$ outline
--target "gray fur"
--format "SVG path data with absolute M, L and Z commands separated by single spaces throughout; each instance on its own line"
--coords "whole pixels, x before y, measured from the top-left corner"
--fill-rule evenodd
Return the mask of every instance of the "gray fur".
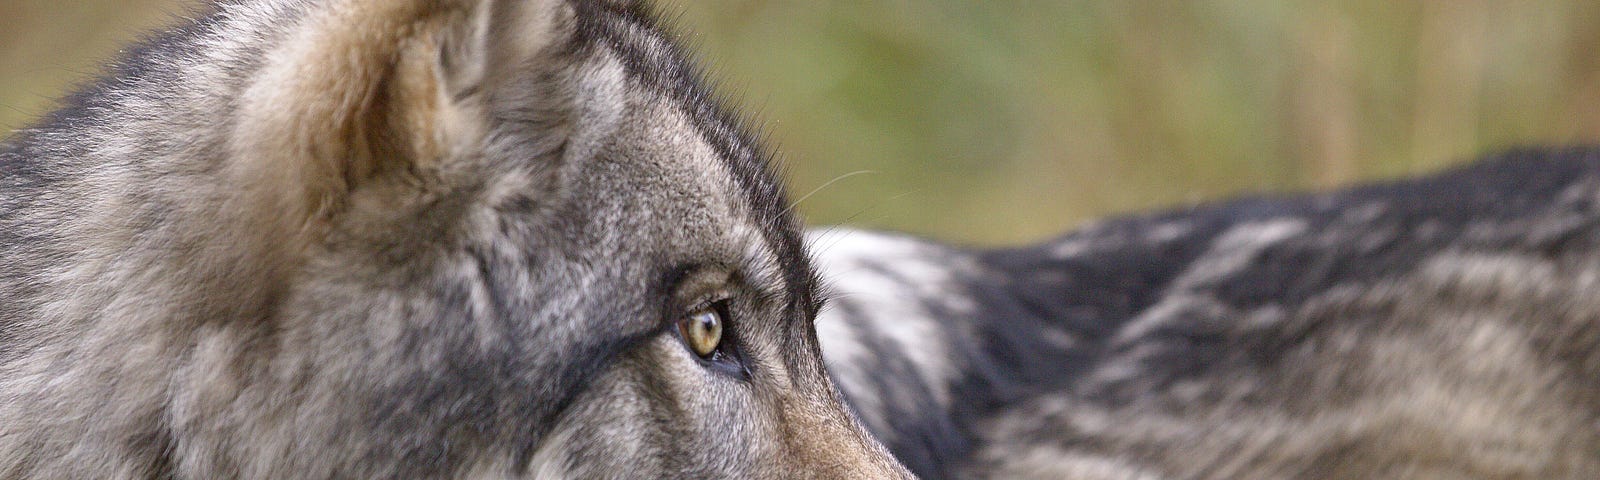
M 814 285 L 797 229 L 760 150 L 702 88 L 692 68 L 640 3 L 591 0 L 227 0 L 189 24 L 156 36 L 53 116 L 13 136 L 0 151 L 0 398 L 0 478 L 902 478 L 908 474 L 856 423 L 823 371 L 813 330 Z M 704 361 L 687 349 L 673 326 L 710 293 L 726 296 L 730 354 Z
M 1162 214 L 1107 220 L 1048 243 L 1016 249 L 965 250 L 900 236 L 858 232 L 815 234 L 812 242 L 838 297 L 817 321 L 832 372 L 860 415 L 911 468 L 925 478 L 1160 479 L 1394 478 L 1585 479 L 1600 476 L 1600 261 L 1600 149 L 1520 150 L 1433 177 L 1313 196 L 1246 199 Z

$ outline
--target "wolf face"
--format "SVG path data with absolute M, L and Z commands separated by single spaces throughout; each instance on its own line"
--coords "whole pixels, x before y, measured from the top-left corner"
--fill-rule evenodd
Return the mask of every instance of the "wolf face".
M 111 75 L 37 127 L 17 134 L 0 154 L 0 476 L 7 478 L 514 478 L 902 478 L 910 475 L 860 428 L 824 372 L 812 323 L 820 301 L 799 233 L 761 151 L 703 90 L 692 68 L 639 3 L 548 0 L 238 0 L 140 48 Z

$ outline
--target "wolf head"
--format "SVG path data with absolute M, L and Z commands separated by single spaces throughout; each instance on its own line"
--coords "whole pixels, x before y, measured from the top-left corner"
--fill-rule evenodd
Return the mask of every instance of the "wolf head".
M 897 478 L 910 476 L 853 420 L 823 370 L 812 322 L 820 301 L 800 237 L 762 152 L 703 89 L 689 64 L 639 3 L 590 0 L 225 1 L 214 14 L 153 42 L 52 120 L 18 136 L 4 154 L 7 190 L 0 214 L 8 266 L 0 267 L 0 327 L 0 468 L 1 477 L 426 478 Z

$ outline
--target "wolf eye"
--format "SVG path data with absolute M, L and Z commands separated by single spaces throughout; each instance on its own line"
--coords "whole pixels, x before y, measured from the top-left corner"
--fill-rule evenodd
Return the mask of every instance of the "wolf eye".
M 691 350 L 701 357 L 709 359 L 717 352 L 722 342 L 724 323 L 724 319 L 720 309 L 715 307 L 711 306 L 696 311 L 680 320 L 677 325 L 681 335 Z

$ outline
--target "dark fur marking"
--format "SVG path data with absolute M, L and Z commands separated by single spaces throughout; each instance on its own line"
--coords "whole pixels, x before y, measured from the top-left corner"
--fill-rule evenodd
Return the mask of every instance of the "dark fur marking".
M 947 478 L 934 467 L 959 461 L 972 447 L 972 434 L 966 426 L 953 416 L 942 415 L 934 398 L 934 389 L 940 387 L 922 382 L 916 368 L 908 358 L 892 355 L 881 355 L 869 358 L 871 375 L 865 379 L 882 402 L 899 408 L 891 416 L 894 420 L 890 426 L 896 435 L 887 444 L 901 462 L 924 479 Z M 845 323 L 865 350 L 873 352 L 892 352 L 896 349 L 877 331 Z M 863 316 L 855 305 L 841 303 L 834 307 L 845 317 Z M 857 409 L 855 401 L 846 396 L 846 403 Z

